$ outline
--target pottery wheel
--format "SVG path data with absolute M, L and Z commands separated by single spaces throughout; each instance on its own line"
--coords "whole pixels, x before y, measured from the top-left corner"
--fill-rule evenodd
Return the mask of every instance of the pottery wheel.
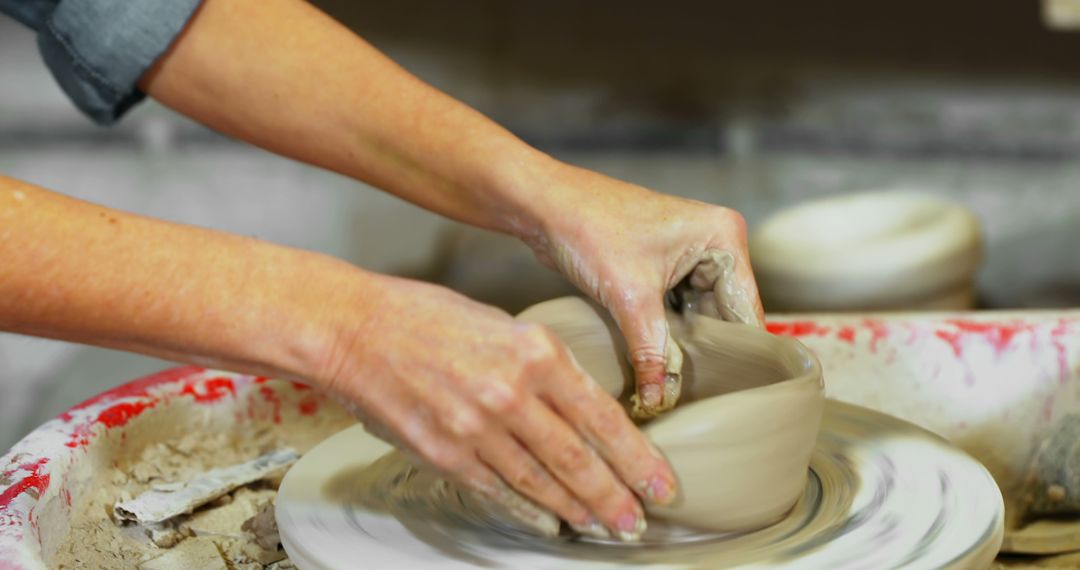
M 280 488 L 276 510 L 282 541 L 292 561 L 303 570 L 364 568 L 609 568 L 617 565 L 659 568 L 776 567 L 821 568 L 896 568 L 986 567 L 997 553 L 1003 533 L 1003 502 L 999 491 L 988 472 L 978 462 L 931 433 L 900 420 L 862 408 L 830 401 L 827 406 L 805 491 L 788 516 L 776 524 L 753 532 L 718 534 L 678 528 L 653 519 L 640 544 L 625 544 L 570 537 L 541 539 L 487 514 L 466 494 L 426 473 L 412 469 L 391 447 L 355 426 L 330 438 L 306 454 L 288 473 Z M 718 486 L 723 484 L 724 473 L 716 473 Z

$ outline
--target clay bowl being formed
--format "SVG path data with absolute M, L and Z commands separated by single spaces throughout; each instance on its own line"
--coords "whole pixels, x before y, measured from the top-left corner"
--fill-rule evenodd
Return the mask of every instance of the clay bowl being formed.
M 641 426 L 644 433 L 670 461 L 679 482 L 676 502 L 666 507 L 646 506 L 649 516 L 680 525 L 711 531 L 744 531 L 766 526 L 784 517 L 803 492 L 824 406 L 824 388 L 820 364 L 810 351 L 795 339 L 778 337 L 757 328 L 695 316 L 685 322 L 676 316 L 670 319 L 671 330 L 684 352 L 682 397 L 675 409 Z M 578 363 L 608 392 L 625 403 L 635 386 L 623 336 L 604 310 L 574 296 L 537 304 L 520 314 L 517 319 L 545 325 L 569 347 Z

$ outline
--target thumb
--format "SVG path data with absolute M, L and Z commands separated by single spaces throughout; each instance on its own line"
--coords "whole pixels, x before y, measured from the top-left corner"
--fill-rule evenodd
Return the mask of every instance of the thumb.
M 661 294 L 642 296 L 640 300 L 612 310 L 613 316 L 626 340 L 629 359 L 634 369 L 636 392 L 632 399 L 631 415 L 637 419 L 651 418 L 674 407 L 681 391 L 682 352 L 671 335 Z
M 745 250 L 737 252 L 743 262 L 737 263 L 735 254 L 722 250 L 707 250 L 686 280 L 679 286 L 684 296 L 692 301 L 699 313 L 729 321 L 741 323 L 761 328 L 764 322 L 764 315 L 753 274 Z

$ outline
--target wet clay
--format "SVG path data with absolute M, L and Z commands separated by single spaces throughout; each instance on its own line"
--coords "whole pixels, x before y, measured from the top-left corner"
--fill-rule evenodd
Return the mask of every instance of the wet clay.
M 792 339 L 777 337 L 755 328 L 698 316 L 685 320 L 672 318 L 670 325 L 674 337 L 683 348 L 683 397 L 676 409 L 643 425 L 644 433 L 668 459 L 677 474 L 677 499 L 668 507 L 646 506 L 648 517 L 695 529 L 729 532 L 759 528 L 775 522 L 790 510 L 805 489 L 810 458 L 816 441 L 824 403 L 820 365 L 802 345 Z M 446 502 L 467 505 L 461 517 L 497 521 L 498 526 L 532 534 L 553 535 L 558 526 L 536 524 L 537 517 L 520 517 L 519 510 L 488 502 L 458 489 L 421 467 L 414 466 L 401 454 L 393 451 L 363 469 L 335 479 L 325 491 L 343 501 L 400 517 L 418 512 L 437 513 Z M 629 395 L 634 392 L 634 379 L 623 338 L 604 310 L 578 298 L 564 298 L 540 304 L 519 315 L 518 319 L 546 325 L 568 345 L 578 363 L 608 392 L 630 407 Z M 624 541 L 638 536 L 619 536 Z
M 698 314 L 730 322 L 745 324 L 761 328 L 763 324 L 758 319 L 752 297 L 746 289 L 738 284 L 735 273 L 735 257 L 729 251 L 711 250 L 705 252 L 689 276 L 674 290 L 680 301 L 680 309 L 687 313 Z
M 668 305 L 680 315 L 701 315 L 730 322 L 745 324 L 759 328 L 764 325 L 759 321 L 751 295 L 737 280 L 734 255 L 729 252 L 720 250 L 707 250 L 696 259 L 692 270 L 667 295 Z M 631 418 L 642 420 L 651 419 L 674 408 L 681 395 L 683 359 L 682 352 L 669 324 L 666 334 L 665 357 L 665 378 L 660 406 L 650 408 L 643 405 L 636 393 L 629 396 Z
M 683 350 L 682 397 L 676 409 L 642 425 L 643 432 L 669 460 L 678 478 L 679 492 L 673 505 L 662 507 L 645 505 L 649 515 L 687 526 L 717 531 L 737 531 L 764 526 L 777 520 L 789 510 L 805 487 L 807 468 L 818 432 L 825 399 L 820 366 L 806 348 L 792 339 L 776 337 L 761 330 L 688 313 L 685 319 L 670 318 L 671 333 Z M 633 374 L 626 357 L 626 345 L 617 327 L 603 310 L 579 298 L 570 297 L 539 304 L 518 315 L 518 319 L 548 326 L 570 349 L 578 362 L 606 391 L 625 402 L 634 388 Z

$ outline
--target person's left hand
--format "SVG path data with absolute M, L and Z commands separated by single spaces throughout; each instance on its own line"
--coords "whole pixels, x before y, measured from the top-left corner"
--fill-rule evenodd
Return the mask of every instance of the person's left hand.
M 735 210 L 658 193 L 580 168 L 560 164 L 553 169 L 540 211 L 541 229 L 521 236 L 544 264 L 559 271 L 584 292 L 610 311 L 626 338 L 636 380 L 635 415 L 650 417 L 675 405 L 680 389 L 681 352 L 670 335 L 665 312 L 664 295 L 678 285 L 681 299 L 690 310 L 756 326 L 763 326 L 763 311 L 748 256 L 746 226 L 742 216 Z

